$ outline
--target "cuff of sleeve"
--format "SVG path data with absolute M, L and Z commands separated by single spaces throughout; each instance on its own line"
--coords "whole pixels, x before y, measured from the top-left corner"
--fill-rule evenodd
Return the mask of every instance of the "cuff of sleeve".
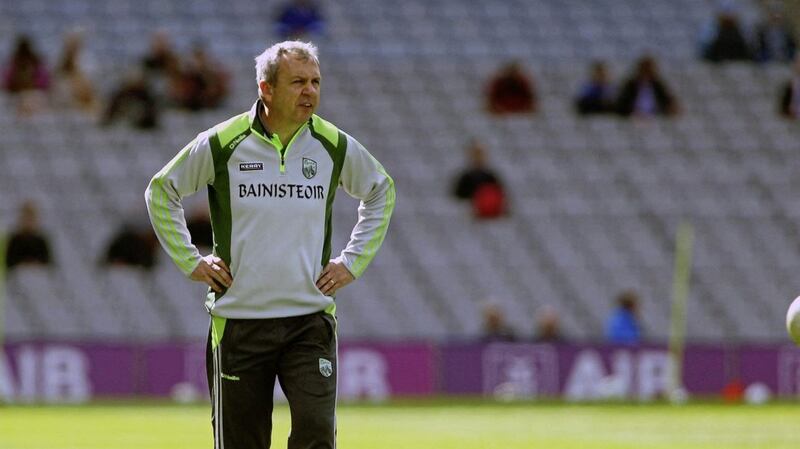
M 184 274 L 188 279 L 200 263 L 202 259 L 202 258 L 198 253 L 192 260 L 192 261 L 185 266 L 190 267 L 191 267 L 188 272 L 184 270 L 179 266 L 182 270 Z
M 341 255 L 331 260 L 332 263 L 341 263 L 348 271 L 352 275 L 354 279 L 358 279 L 358 276 L 353 272 L 352 265 L 353 262 L 347 258 L 343 253 Z

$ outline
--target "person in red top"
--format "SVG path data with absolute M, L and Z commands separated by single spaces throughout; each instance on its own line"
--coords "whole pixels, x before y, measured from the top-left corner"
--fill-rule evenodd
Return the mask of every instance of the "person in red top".
M 21 116 L 30 116 L 41 110 L 45 109 L 47 101 L 46 93 L 50 85 L 50 77 L 43 58 L 36 50 L 30 38 L 25 35 L 19 35 L 16 39 L 11 55 L 4 69 L 2 81 L 4 90 L 15 97 L 17 113 Z
M 502 216 L 507 212 L 504 188 L 499 178 L 487 164 L 484 148 L 478 141 L 473 139 L 469 144 L 466 152 L 468 161 L 468 165 L 458 174 L 453 183 L 452 193 L 457 199 L 471 200 L 474 214 L 478 218 L 494 218 Z
M 5 90 L 11 93 L 18 93 L 31 90 L 46 90 L 49 86 L 49 76 L 44 62 L 39 54 L 34 48 L 33 44 L 29 38 L 23 34 L 17 37 L 14 49 L 5 70 L 3 82 Z
M 523 70 L 519 62 L 513 61 L 501 69 L 491 80 L 487 89 L 487 109 L 494 114 L 534 113 L 536 109 L 536 94 L 533 81 Z

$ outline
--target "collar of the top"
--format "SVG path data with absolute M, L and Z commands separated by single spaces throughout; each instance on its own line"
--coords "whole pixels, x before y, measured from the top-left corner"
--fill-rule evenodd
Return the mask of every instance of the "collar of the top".
M 269 131 L 267 131 L 258 114 L 259 108 L 263 107 L 262 99 L 258 99 L 250 109 L 249 116 L 250 126 L 252 130 L 268 140 L 271 139 L 272 135 Z
M 267 130 L 264 124 L 261 120 L 259 116 L 258 112 L 260 108 L 264 107 L 263 102 L 259 98 L 253 105 L 248 113 L 249 117 L 250 126 L 252 130 L 268 140 L 272 139 L 273 134 Z M 312 124 L 313 116 L 308 121 L 309 126 Z

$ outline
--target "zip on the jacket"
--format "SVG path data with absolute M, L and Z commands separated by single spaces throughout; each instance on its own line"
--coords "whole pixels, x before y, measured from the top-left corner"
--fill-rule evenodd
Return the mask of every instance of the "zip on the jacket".
M 285 165 L 285 156 L 288 150 L 297 137 L 301 132 L 301 131 L 309 125 L 305 124 L 298 129 L 287 144 L 286 146 L 283 146 L 277 134 L 273 133 L 270 138 L 263 136 L 258 132 L 254 133 L 258 135 L 264 140 L 269 143 L 275 148 L 280 160 L 279 170 L 281 175 L 285 175 L 286 170 Z
M 285 155 L 288 145 L 287 146 L 279 150 L 278 151 L 280 159 L 280 163 L 279 170 L 281 175 L 285 175 Z

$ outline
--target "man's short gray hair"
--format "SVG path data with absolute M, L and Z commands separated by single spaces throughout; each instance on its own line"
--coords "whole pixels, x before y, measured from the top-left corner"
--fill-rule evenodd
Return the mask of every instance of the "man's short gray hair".
M 257 78 L 257 82 L 265 81 L 269 84 L 274 86 L 276 82 L 278 66 L 281 58 L 285 55 L 290 55 L 305 60 L 310 59 L 319 65 L 318 54 L 317 47 L 311 43 L 296 41 L 285 41 L 273 45 L 255 58 Z

